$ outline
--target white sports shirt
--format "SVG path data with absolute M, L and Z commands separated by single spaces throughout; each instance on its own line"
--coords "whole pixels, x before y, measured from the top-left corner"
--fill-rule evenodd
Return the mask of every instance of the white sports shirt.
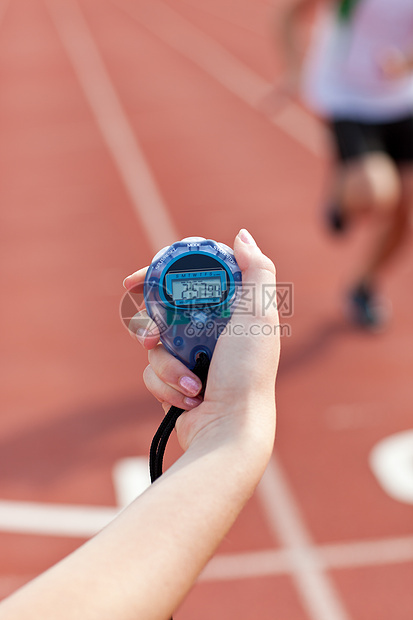
M 315 25 L 312 42 L 304 64 L 303 79 L 303 95 L 308 104 L 319 114 L 329 117 L 341 117 L 374 122 L 386 122 L 413 112 L 413 73 L 401 79 L 391 80 L 385 77 L 380 69 L 380 60 L 389 48 L 395 48 L 413 54 L 413 0 L 359 0 L 348 20 L 339 17 L 338 7 L 333 2 L 319 17 Z

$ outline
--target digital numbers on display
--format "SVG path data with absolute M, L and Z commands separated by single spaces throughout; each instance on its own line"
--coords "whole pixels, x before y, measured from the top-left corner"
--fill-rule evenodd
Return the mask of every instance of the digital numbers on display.
M 221 284 L 221 279 L 218 277 L 210 277 L 203 279 L 173 280 L 172 285 L 172 297 L 175 302 L 179 301 L 204 300 L 216 298 L 220 298 L 222 293 Z

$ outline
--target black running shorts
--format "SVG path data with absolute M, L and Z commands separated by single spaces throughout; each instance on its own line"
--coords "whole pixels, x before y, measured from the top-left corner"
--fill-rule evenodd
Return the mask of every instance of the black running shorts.
M 394 122 L 380 123 L 369 123 L 343 119 L 331 120 L 330 125 L 336 145 L 337 155 L 341 161 L 347 161 L 358 158 L 366 154 L 374 152 L 383 152 L 388 155 L 398 164 L 413 162 L 413 114 L 409 116 Z

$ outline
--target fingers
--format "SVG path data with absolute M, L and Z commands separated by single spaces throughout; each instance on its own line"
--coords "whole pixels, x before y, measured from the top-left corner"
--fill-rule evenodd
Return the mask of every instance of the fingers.
M 210 368 L 206 396 L 220 399 L 230 405 L 234 400 L 234 395 L 242 399 L 267 397 L 273 398 L 274 386 L 280 350 L 279 325 L 276 301 L 276 291 L 275 268 L 271 260 L 262 253 L 249 233 L 242 229 L 234 241 L 235 257 L 242 272 L 243 281 L 242 285 L 245 292 L 242 309 L 235 308 L 228 327 L 218 340 Z
M 134 297 L 134 304 L 138 311 L 131 319 L 128 326 L 129 331 L 133 333 L 145 349 L 149 350 L 155 347 L 159 341 L 159 331 L 157 326 L 150 318 L 146 311 L 143 296 L 144 281 L 148 267 L 144 267 L 124 279 L 123 285 Z
M 130 321 L 128 327 L 129 331 L 132 332 L 143 347 L 148 350 L 153 349 L 158 344 L 160 337 L 158 328 L 156 324 L 149 316 L 145 310 L 142 310 L 135 314 Z
M 218 340 L 210 368 L 206 397 L 232 407 L 235 401 L 251 398 L 257 400 L 264 398 L 268 403 L 274 400 L 274 385 L 278 364 L 280 344 L 276 294 L 275 268 L 271 260 L 262 253 L 249 233 L 242 229 L 234 241 L 234 254 L 243 275 L 243 289 L 248 293 L 243 299 L 242 311 L 238 312 L 236 308 L 226 330 Z M 169 403 L 183 409 L 189 409 L 198 405 L 202 400 L 199 396 L 201 384 L 198 378 L 161 346 L 157 346 L 159 339 L 159 331 L 143 309 L 132 318 L 130 328 L 148 352 L 150 366 L 145 370 L 144 379 L 146 386 L 161 403 Z M 127 277 L 123 284 L 129 291 L 136 287 L 142 289 L 147 268 L 144 268 Z M 250 307 L 245 310 L 247 304 L 250 295 Z
M 144 371 L 144 382 L 149 391 L 162 403 L 165 411 L 172 405 L 187 410 L 194 408 L 202 402 L 202 398 L 197 396 L 203 387 L 200 380 L 179 361 L 168 353 L 162 346 L 157 346 L 159 342 L 159 331 L 157 326 L 149 317 L 142 302 L 139 306 L 139 311 L 134 315 L 129 323 L 129 330 L 134 334 L 142 346 L 149 351 L 148 356 L 150 364 Z M 142 294 L 147 267 L 133 273 L 124 280 L 123 285 L 127 290 L 136 294 Z
M 199 394 L 202 388 L 201 382 L 197 376 L 187 369 L 185 365 L 168 353 L 161 345 L 149 351 L 148 356 L 150 364 L 144 371 L 144 382 L 149 391 L 162 403 L 167 403 L 186 410 L 191 409 L 197 406 L 203 401 Z
M 140 292 L 143 292 L 143 286 L 145 277 L 148 267 L 144 267 L 130 275 L 125 278 L 123 282 L 123 286 L 128 290 L 131 290 L 132 288 L 139 287 Z

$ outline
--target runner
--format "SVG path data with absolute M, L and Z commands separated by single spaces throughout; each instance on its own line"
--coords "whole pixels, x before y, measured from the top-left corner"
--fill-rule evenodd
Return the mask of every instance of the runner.
M 362 214 L 371 216 L 371 244 L 359 268 L 348 296 L 352 319 L 362 327 L 377 329 L 386 320 L 377 296 L 378 281 L 383 269 L 402 246 L 409 228 L 409 217 L 413 203 L 413 3 L 409 0 L 295 0 L 282 16 L 282 40 L 287 66 L 285 85 L 291 95 L 299 86 L 305 100 L 331 130 L 336 154 L 329 205 L 326 213 L 329 229 L 336 234 L 343 234 Z M 304 61 L 301 75 L 298 32 L 301 18 L 318 5 L 319 10 L 311 43 Z

